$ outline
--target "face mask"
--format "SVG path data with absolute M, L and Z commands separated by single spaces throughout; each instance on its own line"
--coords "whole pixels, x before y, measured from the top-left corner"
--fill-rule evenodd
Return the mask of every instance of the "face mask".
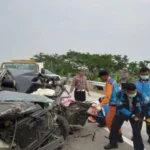
M 133 98 L 138 94 L 136 93 L 128 95 L 128 97 Z
M 140 78 L 143 80 L 148 80 L 149 79 L 149 75 L 143 76 L 145 75 L 142 76 L 141 74 Z

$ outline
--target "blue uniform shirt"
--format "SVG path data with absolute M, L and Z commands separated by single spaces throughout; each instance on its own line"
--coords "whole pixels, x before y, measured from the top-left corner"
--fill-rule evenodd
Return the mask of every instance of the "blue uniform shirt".
M 148 80 L 144 82 L 140 81 L 140 79 L 138 79 L 132 82 L 136 85 L 138 91 L 145 94 L 145 95 L 149 97 L 150 100 L 150 80 Z M 140 105 L 145 106 L 145 104 L 143 103 Z
M 143 93 L 138 92 L 136 97 L 133 98 L 133 107 L 131 111 L 128 97 L 124 91 L 121 91 L 117 93 L 116 105 L 117 107 L 117 114 L 121 114 L 125 116 L 130 118 L 133 114 L 138 115 L 139 115 L 142 109 L 141 107 L 141 103 L 143 103 L 146 107 L 150 108 L 150 100 L 148 96 L 147 96 Z M 150 116 L 150 110 L 149 108 L 148 116 Z
M 108 81 L 109 84 L 112 84 L 113 87 L 111 97 L 110 98 L 109 105 L 116 105 L 116 101 L 115 103 L 116 97 L 116 93 L 120 91 L 119 85 L 117 83 L 113 78 L 110 78 Z

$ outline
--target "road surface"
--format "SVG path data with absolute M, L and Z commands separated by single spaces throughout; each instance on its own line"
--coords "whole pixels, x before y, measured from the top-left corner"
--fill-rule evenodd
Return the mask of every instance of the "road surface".
M 100 128 L 96 126 L 98 125 L 91 123 L 87 123 L 85 127 L 83 127 L 78 131 L 74 134 L 70 136 L 69 137 L 65 145 L 63 150 L 103 150 L 104 144 L 105 146 L 108 142 L 108 139 L 104 137 L 107 136 L 108 136 L 109 132 L 108 132 L 107 128 Z M 133 150 L 133 143 L 130 139 L 132 135 L 132 130 L 129 122 L 125 122 L 122 128 L 123 132 L 123 137 L 125 142 L 123 144 L 119 144 L 119 146 L 118 150 Z M 142 131 L 142 135 L 146 150 L 150 150 L 150 146 L 147 142 L 147 137 L 145 124 L 144 123 Z M 94 92 L 90 92 L 91 96 L 88 96 L 87 94 L 87 100 L 90 101 L 97 101 L 100 96 L 102 96 L 103 95 Z M 82 137 L 80 137 L 89 134 L 93 134 L 94 130 L 96 132 L 95 139 L 95 141 L 92 141 L 92 136 Z M 71 87 L 66 85 L 67 89 L 69 90 L 70 88 Z M 71 96 L 72 96 L 73 99 L 73 93 Z M 64 95 L 66 95 L 65 92 Z

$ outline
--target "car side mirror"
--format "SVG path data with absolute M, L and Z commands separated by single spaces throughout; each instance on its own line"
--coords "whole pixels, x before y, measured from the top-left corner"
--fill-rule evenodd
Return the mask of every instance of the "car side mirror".
M 41 74 L 45 74 L 45 69 L 43 67 L 41 70 Z

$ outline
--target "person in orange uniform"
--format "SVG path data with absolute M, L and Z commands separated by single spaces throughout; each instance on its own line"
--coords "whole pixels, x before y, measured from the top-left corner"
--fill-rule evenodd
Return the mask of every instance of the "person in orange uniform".
M 111 129 L 112 122 L 116 113 L 116 93 L 121 90 L 120 89 L 119 86 L 115 80 L 109 76 L 109 74 L 107 70 L 102 70 L 100 71 L 98 76 L 100 77 L 102 81 L 106 82 L 105 91 L 104 97 L 102 101 L 98 106 L 97 104 L 97 109 L 99 112 L 102 108 L 104 106 L 108 104 L 109 104 L 109 108 L 108 113 L 106 117 L 106 125 L 110 131 Z M 122 134 L 121 130 L 119 130 L 118 137 L 118 142 L 122 143 L 123 141 Z

